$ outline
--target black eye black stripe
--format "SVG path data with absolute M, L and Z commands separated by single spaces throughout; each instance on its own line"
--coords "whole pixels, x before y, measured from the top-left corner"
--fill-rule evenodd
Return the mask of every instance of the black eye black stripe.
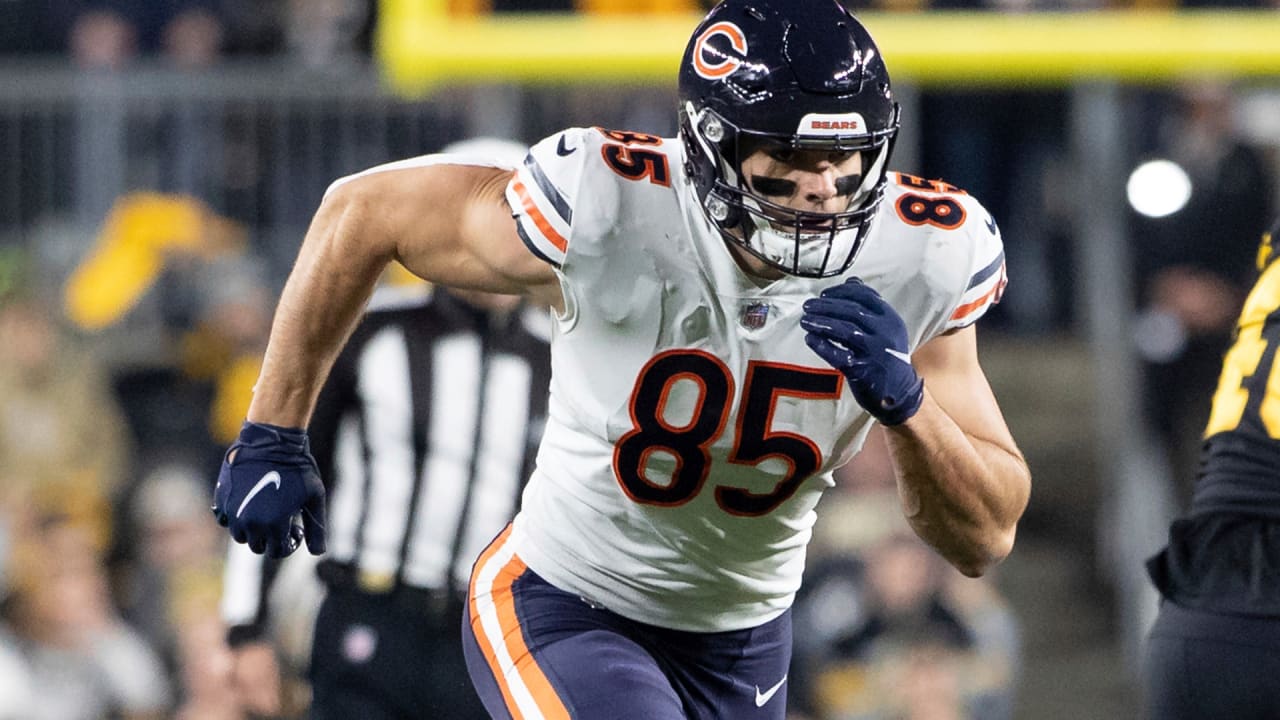
M 795 182 L 787 180 L 772 178 L 756 175 L 752 175 L 751 180 L 751 186 L 757 193 L 768 196 L 779 197 L 791 197 L 797 192 L 797 186 Z
M 797 186 L 795 182 L 788 180 L 751 175 L 751 186 L 754 191 L 762 195 L 774 197 L 790 197 L 796 194 Z M 841 196 L 851 196 L 857 191 L 863 179 L 859 173 L 838 177 L 835 181 L 836 195 Z
M 863 178 L 861 174 L 853 174 L 842 176 L 836 179 L 834 184 L 838 196 L 850 196 L 856 193 L 862 182 Z

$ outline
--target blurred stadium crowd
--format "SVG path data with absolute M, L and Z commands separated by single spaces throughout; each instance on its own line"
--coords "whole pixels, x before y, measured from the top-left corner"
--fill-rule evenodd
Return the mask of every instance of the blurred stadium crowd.
M 122 189 L 86 215 L 62 181 L 95 177 L 84 123 L 107 117 L 43 115 L 37 93 L 15 107 L 10 92 L 0 103 L 0 145 L 24 172 L 5 182 L 52 186 L 45 201 L 0 201 L 0 668 L 0 720 L 73 720 L 110 717 L 217 720 L 246 717 L 235 694 L 218 609 L 225 537 L 207 512 L 214 468 L 245 412 L 278 289 L 311 210 L 329 179 L 377 162 L 433 151 L 470 130 L 447 106 L 387 130 L 385 144 L 327 153 L 346 119 L 318 100 L 308 116 L 269 120 L 272 154 L 258 154 L 261 119 L 189 123 L 169 105 L 121 124 L 129 153 L 158 158 L 151 174 L 130 170 Z M 1019 622 L 990 579 L 966 580 L 931 554 L 902 522 L 884 449 L 874 436 L 825 505 L 796 614 L 797 653 L 790 692 L 796 720 L 1013 718 L 1021 649 Z M 1142 91 L 1135 105 L 1149 122 L 1134 154 L 1175 158 L 1204 191 L 1171 218 L 1134 217 L 1134 240 L 1140 260 L 1133 296 L 1144 309 L 1141 340 L 1151 414 L 1176 455 L 1193 448 L 1232 319 L 1248 285 L 1251 250 L 1275 205 L 1277 134 L 1264 143 L 1233 120 L 1238 98 L 1227 84 L 1202 83 L 1175 89 Z M 0 80 L 23 77 L 19 59 L 39 60 L 97 80 L 155 65 L 204 73 L 237 62 L 334 68 L 368 66 L 378 14 L 373 0 L 0 0 Z M 1056 90 L 932 90 L 920 96 L 919 173 L 951 180 L 983 199 L 1005 228 L 1013 286 L 991 325 L 1016 335 L 1070 332 L 1074 322 L 1068 217 L 1064 93 Z M 456 13 L 544 10 L 686 12 L 705 4 L 689 0 L 450 0 Z M 1112 4 L 1095 0 L 883 0 L 874 9 L 1088 9 Z M 545 116 L 512 133 L 531 143 L 578 111 L 600 109 L 590 93 L 564 92 L 528 102 Z M 613 121 L 670 134 L 675 108 L 660 94 L 620 105 Z M 1272 6 L 1277 0 L 1135 0 L 1136 6 Z M 212 186 L 204 154 L 215 134 L 224 171 Z M 268 163 L 302 151 L 316 156 L 281 176 Z M 197 180 L 184 184 L 183 160 Z M 291 711 L 306 707 L 304 690 Z

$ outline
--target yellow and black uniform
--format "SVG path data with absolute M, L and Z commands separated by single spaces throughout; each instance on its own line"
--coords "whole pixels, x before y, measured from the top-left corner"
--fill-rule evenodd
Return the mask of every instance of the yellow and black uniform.
M 1144 672 L 1151 717 L 1163 720 L 1231 718 L 1235 720 L 1275 718 L 1280 711 L 1280 549 L 1280 337 L 1280 268 L 1272 243 L 1280 237 L 1280 223 L 1264 237 L 1257 257 L 1260 275 L 1242 308 L 1231 349 L 1226 353 L 1205 436 L 1200 468 L 1189 512 L 1171 525 L 1168 545 L 1147 563 L 1148 572 L 1164 599 L 1149 638 Z

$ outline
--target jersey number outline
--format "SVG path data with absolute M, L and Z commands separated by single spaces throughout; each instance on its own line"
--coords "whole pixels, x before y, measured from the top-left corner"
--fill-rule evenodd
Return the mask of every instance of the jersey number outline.
M 964 207 L 954 198 L 947 195 L 963 195 L 967 193 L 955 186 L 939 180 L 928 180 L 904 173 L 897 173 L 898 182 L 905 187 L 915 188 L 932 194 L 906 193 L 895 202 L 895 208 L 899 217 L 906 223 L 913 226 L 929 225 L 943 229 L 952 230 L 959 228 L 965 221 L 967 216 Z
M 665 154 L 652 150 L 644 149 L 644 146 L 656 147 L 662 144 L 663 140 L 657 136 L 645 133 L 626 131 L 609 130 L 597 127 L 596 130 L 614 142 L 601 145 L 601 153 L 607 166 L 616 173 L 632 181 L 647 180 L 651 183 L 669 188 L 671 176 L 668 160 Z
M 1241 312 L 1236 338 L 1224 358 L 1218 385 L 1213 397 L 1210 415 L 1204 434 L 1204 438 L 1236 429 L 1244 417 L 1252 390 L 1261 389 L 1264 395 L 1257 404 L 1257 412 L 1270 438 L 1280 440 L 1280 363 L 1275 362 L 1276 350 L 1267 355 L 1268 344 L 1274 348 L 1280 345 L 1280 323 L 1267 321 L 1280 310 L 1280 264 L 1272 264 L 1257 282 Z M 1261 372 L 1266 373 L 1266 383 L 1261 386 L 1248 382 Z M 1264 357 L 1269 358 L 1269 367 L 1263 367 Z
M 639 374 L 629 402 L 632 428 L 615 443 L 613 466 L 615 476 L 626 495 L 636 503 L 674 508 L 690 501 L 701 492 L 713 464 L 708 447 L 723 434 L 733 393 L 733 376 L 724 362 L 704 351 L 683 349 L 664 352 L 651 359 Z M 803 481 L 823 464 L 822 452 L 812 440 L 794 433 L 770 430 L 779 396 L 819 399 L 838 399 L 843 389 L 843 376 L 836 370 L 821 370 L 788 364 L 753 361 L 748 365 L 732 450 L 727 462 L 753 466 L 769 458 L 779 458 L 789 466 L 787 474 L 770 493 L 757 493 L 738 487 L 719 485 L 714 489 L 717 505 L 732 516 L 755 517 L 770 513 L 793 495 Z M 663 412 L 671 389 L 678 380 L 692 380 L 700 390 L 689 421 L 681 426 L 670 425 Z M 654 452 L 666 452 L 675 458 L 675 466 L 668 484 L 654 483 L 644 476 L 647 458 Z

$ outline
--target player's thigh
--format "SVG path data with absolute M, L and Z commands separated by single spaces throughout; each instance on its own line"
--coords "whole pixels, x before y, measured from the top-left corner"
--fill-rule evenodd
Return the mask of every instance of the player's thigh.
M 788 612 L 758 627 L 736 631 L 706 634 L 659 631 L 652 636 L 649 646 L 662 660 L 692 720 L 718 720 L 722 718 L 734 718 L 738 720 L 783 720 L 786 715 L 788 680 L 792 641 L 791 614 Z
M 546 601 L 519 602 L 524 612 L 515 612 L 519 629 L 503 631 L 501 636 L 485 633 L 482 624 L 468 620 L 464 630 L 464 647 L 473 684 L 492 717 L 504 719 L 518 715 L 527 718 L 572 718 L 576 720 L 687 720 L 680 699 L 656 661 L 643 647 L 608 623 L 587 623 L 566 607 L 551 609 Z M 590 610 L 581 600 L 566 596 L 565 601 L 579 603 Z
M 1274 720 L 1280 709 L 1280 627 L 1278 619 L 1246 618 L 1193 611 L 1165 602 L 1147 640 L 1144 655 L 1143 680 L 1148 719 L 1156 720 Z
M 473 684 L 492 717 L 504 720 L 516 716 L 530 719 L 581 720 L 687 720 L 680 699 L 656 659 L 628 634 L 628 622 L 611 612 L 591 606 L 578 597 L 552 587 L 529 570 L 511 553 L 501 553 L 502 538 L 476 564 L 471 601 L 463 627 L 464 649 Z

